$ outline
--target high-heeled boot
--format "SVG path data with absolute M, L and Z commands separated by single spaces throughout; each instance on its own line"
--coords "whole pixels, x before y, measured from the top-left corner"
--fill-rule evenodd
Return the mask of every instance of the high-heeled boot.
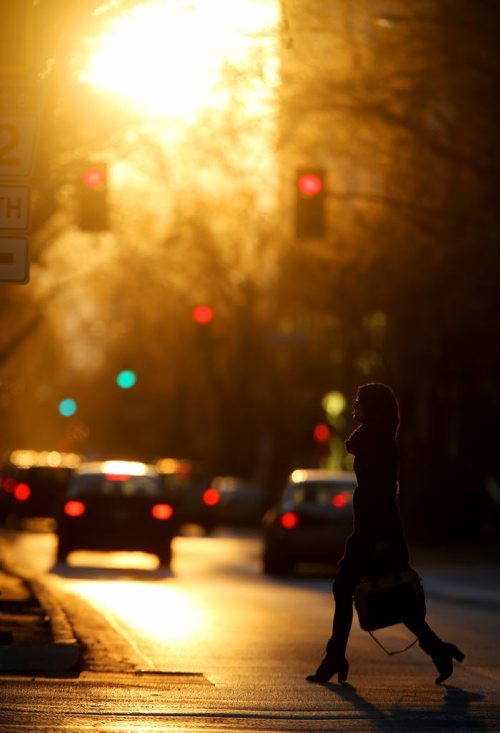
M 436 678 L 435 683 L 439 684 L 449 678 L 453 672 L 453 659 L 461 663 L 466 655 L 453 644 L 442 642 L 440 648 L 431 655 L 433 661 L 440 675 Z
M 339 683 L 343 683 L 347 680 L 349 663 L 345 657 L 340 658 L 330 655 L 327 653 L 323 660 L 322 660 L 315 673 L 306 677 L 307 681 L 312 682 L 327 682 L 335 675 L 337 674 Z
M 453 659 L 459 662 L 463 662 L 464 654 L 455 645 L 444 642 L 435 634 L 429 626 L 425 623 L 423 629 L 419 629 L 419 645 L 432 659 L 439 673 L 435 681 L 438 685 L 450 677 L 453 672 Z

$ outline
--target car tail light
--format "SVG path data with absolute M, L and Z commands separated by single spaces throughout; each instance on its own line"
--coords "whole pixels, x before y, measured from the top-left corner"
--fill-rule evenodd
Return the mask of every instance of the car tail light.
M 287 529 L 291 529 L 295 528 L 298 524 L 299 518 L 297 512 L 288 511 L 281 515 L 280 519 L 280 523 L 283 528 Z
M 203 501 L 206 505 L 210 506 L 214 506 L 218 504 L 220 500 L 221 496 L 219 491 L 215 488 L 209 487 L 204 491 L 203 496 Z
M 1 480 L 2 486 L 5 492 L 9 493 L 13 493 L 17 483 L 15 479 L 10 477 L 3 477 Z
M 65 503 L 64 510 L 65 514 L 70 517 L 78 517 L 82 516 L 85 512 L 86 507 L 84 503 L 80 501 L 76 500 L 70 500 Z
M 14 495 L 15 499 L 21 502 L 25 502 L 29 499 L 31 492 L 29 485 L 25 483 L 18 483 L 14 489 Z
M 106 480 L 114 482 L 114 481 L 119 482 L 128 481 L 131 477 L 130 475 L 122 474 L 106 474 L 105 476 Z
M 345 507 L 351 500 L 351 496 L 348 492 L 343 492 L 333 496 L 331 502 L 334 507 L 339 509 Z
M 172 506 L 166 503 L 156 504 L 151 508 L 151 513 L 154 518 L 158 520 L 167 520 L 172 517 L 174 512 Z

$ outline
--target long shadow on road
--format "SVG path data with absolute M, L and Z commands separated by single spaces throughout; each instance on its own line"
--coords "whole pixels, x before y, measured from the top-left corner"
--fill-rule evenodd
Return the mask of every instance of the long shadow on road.
M 471 710 L 471 703 L 483 701 L 484 695 L 477 693 L 472 693 L 454 686 L 443 686 L 446 690 L 444 701 L 441 709 L 423 707 L 419 708 L 395 705 L 390 712 L 378 708 L 357 692 L 356 688 L 348 683 L 340 685 L 326 682 L 323 687 L 329 689 L 360 712 L 364 718 L 370 721 L 371 730 L 381 733 L 402 733 L 406 731 L 416 731 L 420 733 L 445 730 L 467 733 L 479 733 L 490 730 L 488 723 L 477 714 Z

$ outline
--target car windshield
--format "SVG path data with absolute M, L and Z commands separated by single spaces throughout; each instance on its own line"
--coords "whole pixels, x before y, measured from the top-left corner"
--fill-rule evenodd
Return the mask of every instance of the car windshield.
M 89 495 L 119 496 L 123 497 L 132 496 L 157 496 L 162 493 L 162 488 L 157 476 L 151 476 L 109 477 L 102 474 L 79 475 L 69 487 L 68 495 L 73 498 L 82 494 Z
M 353 490 L 353 485 L 347 482 L 337 482 L 308 482 L 291 484 L 286 488 L 283 499 L 283 503 L 288 504 L 300 505 L 309 504 L 328 507 L 332 505 L 332 499 L 339 494 L 344 494 L 351 495 Z

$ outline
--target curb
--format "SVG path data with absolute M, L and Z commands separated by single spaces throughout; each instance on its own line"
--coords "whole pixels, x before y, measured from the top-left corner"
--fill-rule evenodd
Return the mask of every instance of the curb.
M 33 674 L 55 676 L 59 675 L 78 674 L 81 669 L 82 653 L 82 647 L 75 638 L 73 631 L 61 605 L 55 597 L 41 581 L 31 577 L 10 567 L 7 571 L 16 576 L 26 583 L 39 604 L 50 620 L 53 641 L 49 644 L 31 645 L 0 645 L 0 674 Z
M 39 603 L 49 617 L 52 631 L 53 640 L 55 644 L 63 644 L 73 646 L 78 644 L 73 632 L 73 630 L 61 605 L 56 599 L 54 594 L 49 591 L 46 585 L 37 579 L 26 578 L 23 578 L 30 588 Z

